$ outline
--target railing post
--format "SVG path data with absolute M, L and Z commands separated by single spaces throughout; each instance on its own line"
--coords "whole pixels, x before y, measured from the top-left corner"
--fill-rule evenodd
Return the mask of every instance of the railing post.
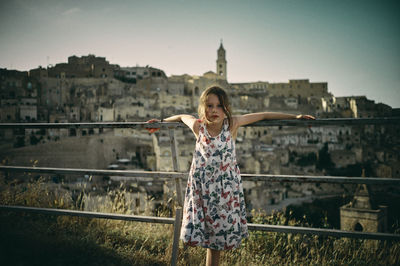
M 181 184 L 181 178 L 175 178 L 176 191 L 177 197 L 177 205 L 175 210 L 176 214 L 175 215 L 174 230 L 173 243 L 171 261 L 171 265 L 175 266 L 177 263 L 179 243 L 179 239 L 182 220 L 183 212 L 183 198 Z M 177 145 L 175 136 L 175 132 L 173 128 L 169 128 L 169 133 L 170 141 L 172 156 L 173 167 L 175 172 L 179 172 L 179 165 L 178 158 Z

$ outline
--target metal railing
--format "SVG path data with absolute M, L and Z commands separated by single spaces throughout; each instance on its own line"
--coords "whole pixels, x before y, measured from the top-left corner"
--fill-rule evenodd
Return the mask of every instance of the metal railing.
M 90 122 L 68 123 L 43 123 L 40 122 L 36 123 L 0 123 L 0 129 L 3 128 L 77 128 L 75 129 L 84 128 L 137 128 L 141 129 L 148 128 L 175 128 L 180 127 L 185 128 L 185 124 L 174 122 L 150 123 L 144 122 Z M 378 118 L 333 118 L 327 119 L 305 120 L 266 120 L 257 122 L 247 126 L 255 127 L 256 126 L 316 126 L 339 125 L 364 125 L 368 124 L 372 125 L 393 124 L 400 124 L 400 117 L 380 117 Z
M 29 172 L 42 173 L 96 175 L 117 175 L 130 177 L 155 178 L 159 180 L 175 180 L 177 199 L 175 218 L 168 218 L 117 214 L 81 211 L 30 207 L 0 205 L 0 209 L 4 211 L 14 211 L 40 213 L 54 215 L 64 215 L 143 222 L 173 224 L 174 226 L 173 244 L 171 260 L 171 265 L 176 265 L 178 253 L 179 235 L 183 211 L 183 199 L 181 181 L 187 177 L 187 173 L 179 172 L 176 137 L 173 129 L 185 126 L 180 123 L 158 123 L 148 124 L 144 122 L 101 122 L 99 123 L 0 123 L 0 129 L 9 128 L 72 128 L 76 129 L 91 128 L 135 128 L 139 129 L 150 128 L 168 128 L 172 155 L 172 160 L 174 172 L 115 170 L 82 169 L 36 167 L 6 166 L 0 166 L 0 171 L 7 172 Z M 400 185 L 400 179 L 388 178 L 380 178 L 317 176 L 279 175 L 251 174 L 241 174 L 244 180 L 279 182 L 299 182 L 322 183 L 353 184 Z M 255 224 L 248 224 L 249 230 L 303 234 L 307 234 L 364 239 L 389 240 L 400 241 L 400 235 L 395 234 L 381 233 L 355 232 L 331 229 Z M 278 120 L 262 121 L 248 126 L 303 126 L 344 125 L 358 125 L 373 124 L 377 125 L 388 124 L 396 125 L 400 124 L 400 118 L 394 117 L 387 117 L 383 118 L 351 119 L 290 120 Z

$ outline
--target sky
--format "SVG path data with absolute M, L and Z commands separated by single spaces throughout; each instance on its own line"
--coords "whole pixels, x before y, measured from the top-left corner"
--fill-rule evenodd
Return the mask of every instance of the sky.
M 161 0 L 71 0 L 67 1 L 53 0 L 0 0 L 0 68 L 15 69 L 22 71 L 67 62 L 69 55 L 84 56 L 90 54 L 106 58 L 111 64 L 117 64 L 122 67 L 147 65 L 162 69 L 168 75 L 201 75 L 208 71 L 216 71 L 217 50 L 222 40 L 226 53 L 228 82 L 232 83 L 261 81 L 272 82 L 287 82 L 291 79 L 308 79 L 312 82 L 327 82 L 329 92 L 336 96 L 366 96 L 377 103 L 381 102 L 400 109 L 400 18 L 399 13 L 400 1 L 394 0 Z

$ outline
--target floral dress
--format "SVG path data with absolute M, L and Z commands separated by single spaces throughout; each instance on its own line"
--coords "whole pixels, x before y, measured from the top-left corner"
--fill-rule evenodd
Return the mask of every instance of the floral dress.
M 193 246 L 200 246 L 217 250 L 227 250 L 239 247 L 243 238 L 248 236 L 245 205 L 242 184 L 240 173 L 236 160 L 235 147 L 235 143 L 231 135 L 227 119 L 225 119 L 220 134 L 215 137 L 211 137 L 206 128 L 205 124 L 201 123 L 187 185 L 183 215 L 183 219 L 180 238 L 187 244 Z

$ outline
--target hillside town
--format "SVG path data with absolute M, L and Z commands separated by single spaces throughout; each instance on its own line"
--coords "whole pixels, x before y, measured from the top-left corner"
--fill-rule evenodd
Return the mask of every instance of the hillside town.
M 308 79 L 296 79 L 278 83 L 263 81 L 240 83 L 228 83 L 228 64 L 222 42 L 217 50 L 216 69 L 198 76 L 185 74 L 167 76 L 163 70 L 153 66 L 132 66 L 122 67 L 116 64 L 110 64 L 105 58 L 90 54 L 82 57 L 70 56 L 68 62 L 24 71 L 0 69 L 0 123 L 40 122 L 47 123 L 82 122 L 143 122 L 153 118 L 162 118 L 181 113 L 197 114 L 198 99 L 204 89 L 212 85 L 219 85 L 229 93 L 234 114 L 265 111 L 312 115 L 318 118 L 366 118 L 399 116 L 399 110 L 382 103 L 376 103 L 365 96 L 336 97 L 328 91 L 328 82 L 313 82 Z M 277 126 L 269 127 L 245 127 L 240 129 L 237 139 L 238 159 L 242 173 L 267 174 L 278 174 L 360 176 L 363 168 L 367 176 L 400 178 L 398 125 L 378 125 L 344 126 L 302 127 Z M 52 167 L 112 169 L 133 169 L 165 171 L 173 171 L 168 132 L 163 130 L 151 135 L 147 131 L 126 128 L 116 129 L 0 129 L 0 158 L 3 164 L 32 166 L 32 160 L 37 162 L 35 166 Z M 285 186 L 260 182 L 244 182 L 247 205 L 254 209 L 267 209 L 290 198 L 308 197 L 326 193 L 328 187 L 311 184 Z M 178 127 L 176 134 L 179 145 L 179 167 L 181 171 L 188 171 L 191 162 L 195 138 L 189 130 Z M 149 195 L 160 200 L 168 189 L 165 185 L 153 186 L 142 189 L 136 184 L 133 189 L 138 196 L 133 202 L 139 207 L 141 201 Z M 100 190 L 103 178 L 99 178 L 92 186 Z M 109 177 L 106 181 L 110 184 L 114 181 L 120 181 L 119 177 Z M 340 189 L 331 186 L 328 190 L 334 194 Z

